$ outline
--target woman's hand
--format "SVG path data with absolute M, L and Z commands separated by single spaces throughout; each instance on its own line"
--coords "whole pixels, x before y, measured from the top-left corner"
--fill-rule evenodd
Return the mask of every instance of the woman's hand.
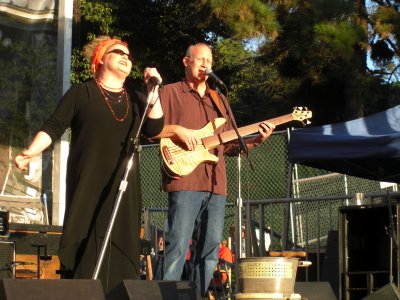
M 154 86 L 155 85 L 159 85 L 162 83 L 162 79 L 156 68 L 152 68 L 148 67 L 144 70 L 144 81 L 148 89 Z
M 23 170 L 27 170 L 27 166 L 28 166 L 32 158 L 32 157 L 27 150 L 24 150 L 24 151 L 16 156 L 14 160 L 17 168 Z
M 50 136 L 46 133 L 42 131 L 39 131 L 34 138 L 34 139 L 31 144 L 27 149 L 25 149 L 19 154 L 14 158 L 15 163 L 16 167 L 22 170 L 26 170 L 28 165 L 33 157 L 40 154 L 44 150 L 52 143 L 52 140 Z

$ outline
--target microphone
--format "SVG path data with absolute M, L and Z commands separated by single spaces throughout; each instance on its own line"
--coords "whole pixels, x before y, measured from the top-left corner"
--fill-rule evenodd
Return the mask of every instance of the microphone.
M 148 80 L 151 84 L 156 85 L 157 85 L 161 86 L 162 84 L 161 80 L 155 76 L 150 76 Z M 145 70 L 145 72 L 148 72 L 146 73 L 150 72 L 151 68 L 147 67 Z
M 156 85 L 161 86 L 162 84 L 161 80 L 158 78 L 154 76 L 153 76 L 149 78 L 149 82 L 153 84 L 154 85 Z
M 218 78 L 212 70 L 213 69 L 208 68 L 205 70 L 205 74 L 207 75 L 211 78 L 218 84 L 222 86 L 226 86 L 225 85 L 222 80 Z

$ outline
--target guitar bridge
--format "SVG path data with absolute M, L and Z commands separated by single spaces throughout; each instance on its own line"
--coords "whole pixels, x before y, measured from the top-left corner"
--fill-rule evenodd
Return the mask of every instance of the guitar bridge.
M 174 162 L 167 146 L 163 146 L 165 147 L 162 147 L 163 156 L 164 156 L 166 161 L 167 161 L 168 164 L 172 165 Z

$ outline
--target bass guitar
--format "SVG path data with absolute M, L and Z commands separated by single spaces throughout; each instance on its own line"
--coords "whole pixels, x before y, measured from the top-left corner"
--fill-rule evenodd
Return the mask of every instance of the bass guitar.
M 196 148 L 192 151 L 186 150 L 169 138 L 162 138 L 160 141 L 160 150 L 165 171 L 171 176 L 177 176 L 182 177 L 191 173 L 200 163 L 207 162 L 216 163 L 219 158 L 208 151 L 215 148 L 221 144 L 236 140 L 238 137 L 234 129 L 217 134 L 214 134 L 216 129 L 227 121 L 223 118 L 216 118 L 201 129 L 195 131 L 195 135 L 201 142 L 197 144 Z M 240 136 L 246 136 L 257 132 L 261 123 L 268 122 L 276 126 L 282 124 L 295 120 L 300 121 L 304 124 L 310 123 L 309 120 L 312 116 L 312 112 L 303 107 L 295 107 L 293 113 L 242 127 L 238 129 Z

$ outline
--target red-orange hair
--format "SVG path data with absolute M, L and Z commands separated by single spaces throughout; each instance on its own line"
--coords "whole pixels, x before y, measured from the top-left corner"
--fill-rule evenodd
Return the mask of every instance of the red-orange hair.
M 91 64 L 91 70 L 93 74 L 96 74 L 99 70 L 99 66 L 102 59 L 107 50 L 112 46 L 116 44 L 120 44 L 128 48 L 128 44 L 116 38 L 112 38 L 110 39 L 104 40 L 99 43 L 96 48 L 93 54 Z

